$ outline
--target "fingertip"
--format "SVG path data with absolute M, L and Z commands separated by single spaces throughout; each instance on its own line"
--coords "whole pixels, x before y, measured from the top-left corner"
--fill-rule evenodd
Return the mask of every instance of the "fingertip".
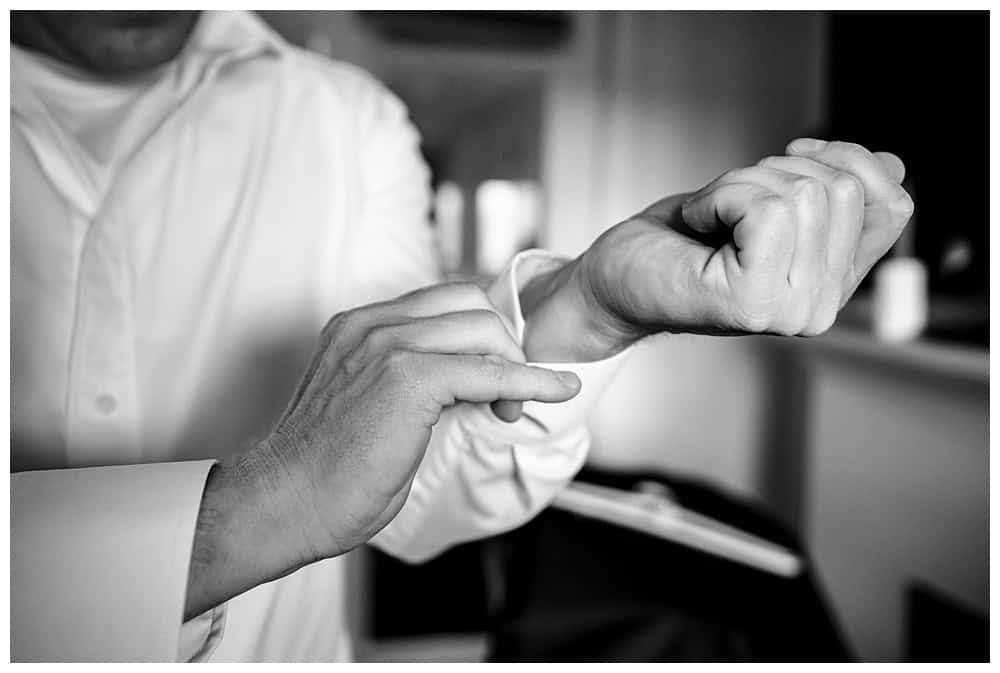
M 905 177 L 905 165 L 901 159 L 896 155 L 892 153 L 879 151 L 873 153 L 888 174 L 897 184 L 901 183 Z
M 576 394 L 580 390 L 582 383 L 579 378 L 575 373 L 568 371 L 560 371 L 556 373 L 564 387 L 572 391 Z
M 815 152 L 820 150 L 826 146 L 827 142 L 823 140 L 813 138 L 803 137 L 791 141 L 786 147 L 786 153 L 791 154 L 805 154 Z

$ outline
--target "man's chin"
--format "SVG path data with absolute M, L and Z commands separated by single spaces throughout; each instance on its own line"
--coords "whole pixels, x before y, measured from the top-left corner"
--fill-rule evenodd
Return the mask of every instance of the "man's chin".
M 73 65 L 101 74 L 110 75 L 128 75 L 154 68 L 170 61 L 180 53 L 197 22 L 199 11 L 130 12 L 110 11 L 86 12 L 23 12 L 32 15 L 21 22 L 15 21 L 15 29 L 27 23 L 26 38 L 18 41 Z

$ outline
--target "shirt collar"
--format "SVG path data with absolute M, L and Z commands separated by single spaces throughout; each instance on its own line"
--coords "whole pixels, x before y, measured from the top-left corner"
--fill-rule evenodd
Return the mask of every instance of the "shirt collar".
M 249 11 L 203 11 L 185 46 L 175 61 L 178 66 L 179 90 L 186 90 L 192 85 L 209 81 L 219 67 L 230 62 L 249 59 L 259 56 L 281 56 L 288 52 L 289 44 L 254 13 Z M 45 61 L 47 57 L 11 44 L 11 110 L 28 112 L 39 103 L 28 85 L 32 78 L 31 59 Z
M 238 58 L 265 53 L 281 55 L 287 51 L 289 45 L 257 15 L 249 11 L 203 11 L 182 55 L 199 54 Z

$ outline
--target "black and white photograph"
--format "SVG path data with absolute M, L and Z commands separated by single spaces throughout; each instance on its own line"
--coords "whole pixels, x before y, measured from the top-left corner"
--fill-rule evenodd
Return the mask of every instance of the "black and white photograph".
M 10 81 L 9 192 L 10 662 L 531 663 L 535 664 L 991 662 L 989 392 L 991 12 L 987 9 L 573 7 L 516 3 L 504 8 L 148 9 L 8 9 Z

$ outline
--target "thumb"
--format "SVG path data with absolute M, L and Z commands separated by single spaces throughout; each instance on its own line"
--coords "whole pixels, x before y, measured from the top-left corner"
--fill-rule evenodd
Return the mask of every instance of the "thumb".
M 684 221 L 694 229 L 708 233 L 721 230 L 732 231 L 732 241 L 738 264 L 745 269 L 762 269 L 770 273 L 780 269 L 785 277 L 793 253 L 795 238 L 794 231 L 790 231 L 787 216 L 773 192 L 755 183 L 740 182 L 723 184 L 700 193 L 686 203 L 684 209 Z
M 498 400 L 489 404 L 495 416 L 506 422 L 515 422 L 521 417 L 522 409 L 522 402 L 511 400 Z
M 767 196 L 768 192 L 760 186 L 750 183 L 726 183 L 714 187 L 710 187 L 697 193 L 685 202 L 682 207 L 682 215 L 685 223 L 693 230 L 707 234 L 732 230 L 746 214 L 747 206 L 755 200 Z
M 890 178 L 898 184 L 902 183 L 905 176 L 905 166 L 900 158 L 893 154 L 888 152 L 875 152 L 873 153 Z

